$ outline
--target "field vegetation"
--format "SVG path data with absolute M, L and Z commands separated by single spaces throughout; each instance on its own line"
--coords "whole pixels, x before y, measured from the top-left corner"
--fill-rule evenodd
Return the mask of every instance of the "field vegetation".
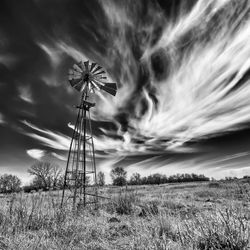
M 100 195 L 111 197 L 111 200 L 101 199 L 97 211 L 90 207 L 72 213 L 71 206 L 60 208 L 60 201 L 61 191 L 9 194 L 1 195 L 0 218 L 0 249 L 84 249 L 88 250 L 137 249 L 169 249 L 173 250 L 198 249 L 229 249 L 240 250 L 249 249 L 250 245 L 250 180 L 246 179 L 215 182 L 174 183 L 157 185 L 146 185 L 122 187 L 107 186 L 101 187 Z

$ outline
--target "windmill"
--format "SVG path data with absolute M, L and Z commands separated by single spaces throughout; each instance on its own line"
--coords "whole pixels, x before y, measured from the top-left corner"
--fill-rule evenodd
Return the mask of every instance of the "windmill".
M 102 90 L 109 94 L 115 96 L 117 91 L 117 87 L 116 83 L 107 82 L 107 78 L 106 73 L 103 68 L 95 63 L 91 63 L 88 61 L 87 61 L 74 64 L 72 69 L 69 70 L 69 82 L 71 86 L 81 93 L 81 97 L 80 104 L 77 106 L 78 112 L 69 150 L 66 168 L 61 202 L 61 207 L 67 200 L 67 202 L 72 198 L 73 211 L 78 206 L 85 206 L 89 204 L 95 204 L 97 207 L 98 199 L 98 192 L 97 188 L 95 154 L 93 139 L 93 134 L 90 115 L 90 109 L 96 105 L 88 100 L 91 93 Z

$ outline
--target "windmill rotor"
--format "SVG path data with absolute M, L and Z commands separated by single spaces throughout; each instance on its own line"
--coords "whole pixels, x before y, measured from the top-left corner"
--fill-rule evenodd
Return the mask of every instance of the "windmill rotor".
M 100 66 L 96 63 L 91 63 L 88 61 L 84 61 L 86 62 L 79 62 L 73 65 L 72 69 L 69 70 L 69 81 L 72 87 L 81 92 L 87 93 L 88 92 L 95 92 L 95 90 L 102 90 L 109 94 L 115 96 L 117 91 L 117 87 L 116 83 L 108 82 L 106 82 L 107 78 L 105 70 Z

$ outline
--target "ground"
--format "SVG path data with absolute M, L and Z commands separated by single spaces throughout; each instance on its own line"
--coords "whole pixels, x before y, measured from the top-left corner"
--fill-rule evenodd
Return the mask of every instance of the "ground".
M 45 192 L 40 192 L 29 194 L 2 195 L 0 201 L 0 249 L 84 249 L 88 250 L 137 249 L 168 249 L 172 250 L 199 249 L 229 249 L 242 250 L 250 248 L 250 181 L 246 179 L 223 182 L 214 182 L 171 184 L 144 186 L 112 187 L 105 187 L 100 190 L 101 195 L 110 196 L 112 200 L 101 200 L 98 211 L 90 208 L 73 213 L 69 208 L 59 209 L 61 191 Z

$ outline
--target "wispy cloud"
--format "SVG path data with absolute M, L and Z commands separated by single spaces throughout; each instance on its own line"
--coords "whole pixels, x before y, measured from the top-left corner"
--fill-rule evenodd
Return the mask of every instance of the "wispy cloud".
M 214 0 L 205 1 L 199 0 L 190 11 L 181 14 L 176 19 L 163 22 L 163 31 L 159 40 L 154 46 L 146 43 L 142 59 L 149 71 L 151 88 L 141 88 L 142 83 L 137 81 L 139 72 L 135 69 L 138 64 L 134 59 L 134 55 L 128 46 L 129 42 L 126 37 L 120 36 L 115 40 L 113 51 L 122 63 L 121 73 L 118 77 L 122 86 L 118 92 L 118 96 L 123 98 L 115 98 L 111 100 L 114 107 L 110 115 L 107 111 L 107 117 L 111 119 L 113 114 L 122 112 L 126 113 L 124 120 L 127 125 L 128 133 L 131 138 L 136 136 L 150 147 L 143 147 L 138 143 L 134 148 L 134 152 L 140 153 L 161 147 L 166 150 L 179 150 L 187 142 L 193 139 L 197 140 L 215 136 L 227 132 L 236 131 L 246 127 L 250 120 L 250 85 L 249 77 L 250 61 L 249 57 L 250 49 L 248 42 L 250 34 L 250 27 L 247 15 L 250 9 L 250 4 L 246 1 L 238 1 L 234 8 L 231 0 L 220 1 Z M 137 29 L 136 17 L 127 15 L 126 8 L 119 9 L 124 15 L 112 15 L 115 6 L 103 4 L 107 17 L 111 24 L 111 31 L 115 21 L 114 32 L 118 29 L 124 30 L 129 26 L 132 30 Z M 135 91 L 124 91 L 124 86 L 132 88 L 139 82 L 138 91 L 135 96 Z M 108 105 L 103 102 L 102 110 L 109 110 Z M 141 115 L 141 106 L 147 106 L 146 111 Z M 165 75 L 161 79 L 157 78 L 163 71 Z M 157 16 L 158 12 L 154 13 L 151 24 Z M 157 63 L 153 62 L 152 57 L 157 58 Z M 148 105 L 142 105 L 140 99 L 144 101 Z M 155 91 L 155 100 L 151 98 Z M 120 100 L 117 106 L 114 100 Z M 132 139 L 128 145 L 134 144 Z M 124 20 L 126 16 L 130 20 Z M 131 109 L 126 108 L 132 105 Z
M 61 61 L 62 53 L 60 50 L 54 47 L 52 47 L 44 43 L 38 42 L 38 46 L 40 46 L 42 50 L 46 53 L 50 60 L 53 67 L 57 67 Z
M 215 164 L 227 163 L 225 162 L 229 163 L 233 160 L 237 159 L 241 159 L 242 158 L 250 155 L 250 152 L 242 152 L 240 153 L 239 153 L 231 155 L 224 157 L 217 157 L 217 159 L 214 159 L 212 162 L 212 164 L 216 165 Z
M 81 61 L 82 60 L 84 61 L 88 59 L 80 49 L 76 49 L 75 46 L 69 45 L 66 43 L 62 41 L 60 41 L 56 43 L 57 49 L 62 51 L 63 52 L 67 55 L 71 57 L 77 61 Z
M 3 124 L 1 125 L 6 124 L 6 121 L 4 116 L 0 111 L 0 124 Z
M 38 133 L 24 132 L 25 136 L 26 135 L 33 138 L 39 142 L 43 145 L 54 149 L 61 150 L 68 150 L 70 145 L 70 138 L 61 133 L 39 128 L 36 126 L 26 121 L 22 121 L 23 124 L 37 132 L 38 132 L 42 135 L 36 134 Z
M 56 158 L 62 161 L 67 161 L 67 157 L 53 152 L 52 155 Z
M 1 55 L 0 56 L 0 64 L 2 64 L 10 68 L 11 67 L 12 67 L 18 62 L 18 58 L 16 56 L 9 54 L 3 54 Z
M 34 103 L 32 96 L 32 94 L 31 90 L 29 86 L 21 86 L 17 89 L 19 89 L 19 97 L 24 101 L 30 103 Z
M 56 152 L 51 152 L 53 153 L 44 150 L 38 149 L 28 149 L 30 150 L 26 150 L 26 152 L 30 157 L 35 159 L 40 160 L 44 159 L 44 157 L 50 159 L 51 157 L 52 156 L 62 161 L 66 161 L 67 159 L 67 157 L 63 155 L 55 153 Z
M 45 152 L 44 150 L 36 149 L 31 149 L 26 151 L 29 156 L 35 159 L 40 160 L 44 155 L 45 157 Z

